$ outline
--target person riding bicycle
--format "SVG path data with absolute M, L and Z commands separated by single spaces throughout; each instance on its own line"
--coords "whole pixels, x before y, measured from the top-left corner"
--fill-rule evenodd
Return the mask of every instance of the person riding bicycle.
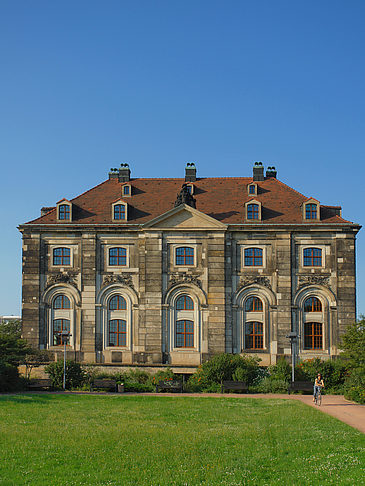
M 322 389 L 323 387 L 324 389 L 324 382 L 321 373 L 318 373 L 314 383 L 313 402 L 314 402 L 316 397 L 318 393 L 321 393 Z

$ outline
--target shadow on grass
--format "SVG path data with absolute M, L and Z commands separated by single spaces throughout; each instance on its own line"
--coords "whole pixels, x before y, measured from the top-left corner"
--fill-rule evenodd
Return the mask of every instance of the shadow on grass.
M 66 400 L 72 397 L 67 395 L 54 394 L 50 393 L 42 394 L 31 394 L 26 394 L 8 395 L 0 396 L 0 402 L 6 402 L 26 404 L 31 404 L 38 403 L 43 404 L 48 402 L 48 403 L 56 399 L 58 400 L 61 399 Z

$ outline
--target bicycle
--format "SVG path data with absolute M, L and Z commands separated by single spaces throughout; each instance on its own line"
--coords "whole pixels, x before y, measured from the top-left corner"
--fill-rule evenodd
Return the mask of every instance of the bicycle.
M 320 406 L 322 402 L 322 387 L 317 387 L 315 395 L 315 405 L 316 405 Z

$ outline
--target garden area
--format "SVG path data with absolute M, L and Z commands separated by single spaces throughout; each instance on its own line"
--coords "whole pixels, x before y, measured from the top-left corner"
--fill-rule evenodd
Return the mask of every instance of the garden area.
M 169 397 L 113 395 L 51 394 L 0 396 L 0 426 L 1 430 L 0 451 L 0 485 L 51 485 L 55 486 L 92 485 L 173 485 L 314 484 L 362 484 L 365 459 L 363 434 L 315 409 L 293 400 L 270 400 L 204 397 L 199 398 L 183 396 Z

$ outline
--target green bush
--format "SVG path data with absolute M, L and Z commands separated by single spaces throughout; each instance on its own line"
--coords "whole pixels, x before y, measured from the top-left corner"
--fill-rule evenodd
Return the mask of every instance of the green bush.
M 75 361 L 67 360 L 66 363 L 66 389 L 73 389 L 81 387 L 87 379 L 86 374 L 81 365 Z M 45 367 L 45 371 L 49 376 L 52 381 L 52 384 L 55 389 L 62 389 L 63 385 L 63 381 L 64 365 L 63 361 L 59 361 L 51 363 Z
M 312 381 L 313 383 L 318 373 L 322 374 L 326 390 L 333 392 L 342 392 L 347 374 L 347 363 L 342 359 L 328 360 L 322 361 L 318 358 L 312 358 L 314 359 L 303 360 L 296 366 L 295 375 L 297 381 Z
M 24 386 L 23 380 L 19 376 L 18 368 L 8 363 L 0 362 L 0 392 L 16 391 L 22 389 Z
M 288 387 L 288 381 L 283 379 L 270 376 L 271 377 L 264 377 L 259 384 L 254 387 L 251 391 L 262 393 L 287 393 Z
M 127 392 L 150 392 L 154 391 L 154 387 L 150 384 L 146 384 L 134 382 L 128 382 L 124 383 L 124 391 Z
M 346 399 L 357 402 L 361 404 L 365 404 L 365 389 L 363 386 L 357 385 L 359 386 L 349 386 L 345 391 L 344 395 Z

